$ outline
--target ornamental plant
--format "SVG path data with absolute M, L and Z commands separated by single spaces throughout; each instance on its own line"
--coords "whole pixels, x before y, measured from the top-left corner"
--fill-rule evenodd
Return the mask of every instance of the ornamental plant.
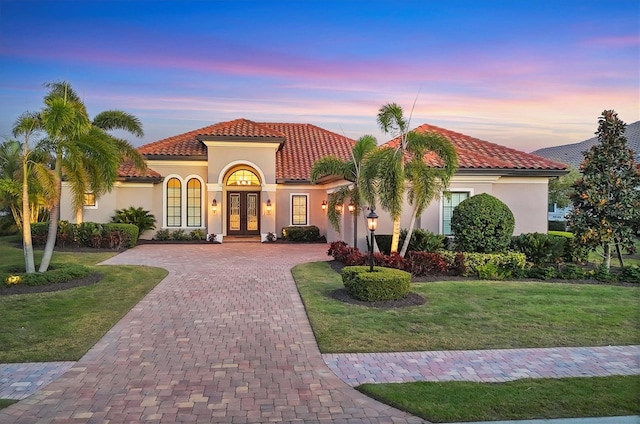
M 488 194 L 482 193 L 471 197 L 460 203 L 453 211 L 451 222 L 451 228 L 455 238 L 456 247 L 458 251 L 485 253 L 503 252 L 508 249 L 515 226 L 515 219 L 508 206 L 495 197 Z

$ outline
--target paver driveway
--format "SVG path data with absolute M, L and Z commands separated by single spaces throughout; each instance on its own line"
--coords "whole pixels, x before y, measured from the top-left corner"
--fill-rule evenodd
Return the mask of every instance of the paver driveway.
M 290 271 L 293 264 L 328 259 L 325 245 L 306 245 L 228 243 L 221 245 L 142 245 L 111 258 L 104 264 L 139 264 L 164 267 L 170 274 L 115 326 L 69 371 L 38 393 L 1 411 L 0 423 L 103 423 L 140 422 L 253 423 L 257 422 L 416 423 L 423 421 L 370 399 L 346 385 L 327 368 L 319 352 Z

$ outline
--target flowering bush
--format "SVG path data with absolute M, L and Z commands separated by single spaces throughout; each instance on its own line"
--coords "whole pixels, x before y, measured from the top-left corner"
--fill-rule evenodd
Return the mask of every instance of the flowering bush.
M 8 286 L 15 285 L 19 284 L 22 278 L 18 275 L 11 275 L 6 278 L 6 283 Z
M 441 255 L 437 253 L 418 251 L 413 251 L 408 253 L 408 261 L 410 265 L 412 275 L 418 276 L 432 274 L 446 274 L 449 269 L 449 262 Z

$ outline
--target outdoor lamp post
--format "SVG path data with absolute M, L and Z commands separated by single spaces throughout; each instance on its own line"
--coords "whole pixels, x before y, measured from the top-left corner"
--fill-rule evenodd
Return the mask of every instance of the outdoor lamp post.
M 377 222 L 378 218 L 377 214 L 374 212 L 374 208 L 370 208 L 370 212 L 367 216 L 367 222 L 368 228 L 371 233 L 371 237 L 369 245 L 369 256 L 370 268 L 369 272 L 373 272 L 374 260 L 373 255 L 374 233 L 377 226 Z

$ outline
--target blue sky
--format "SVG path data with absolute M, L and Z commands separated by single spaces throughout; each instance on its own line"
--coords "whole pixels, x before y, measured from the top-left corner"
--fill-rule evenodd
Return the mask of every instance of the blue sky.
M 131 140 L 136 146 L 222 121 L 243 118 L 259 121 L 308 122 L 354 138 L 373 133 L 381 142 L 389 139 L 378 130 L 374 116 L 381 105 L 390 102 L 400 103 L 411 116 L 413 126 L 428 123 L 526 151 L 589 139 L 597 127 L 597 118 L 604 109 L 615 109 L 627 124 L 640 120 L 640 1 L 557 0 L 553 1 L 254 1 L 58 1 L 0 0 L 0 137 L 9 136 L 12 123 L 22 111 L 41 109 L 45 82 L 67 80 L 84 98 L 90 114 L 113 108 L 129 111 L 142 119 L 146 137 Z

